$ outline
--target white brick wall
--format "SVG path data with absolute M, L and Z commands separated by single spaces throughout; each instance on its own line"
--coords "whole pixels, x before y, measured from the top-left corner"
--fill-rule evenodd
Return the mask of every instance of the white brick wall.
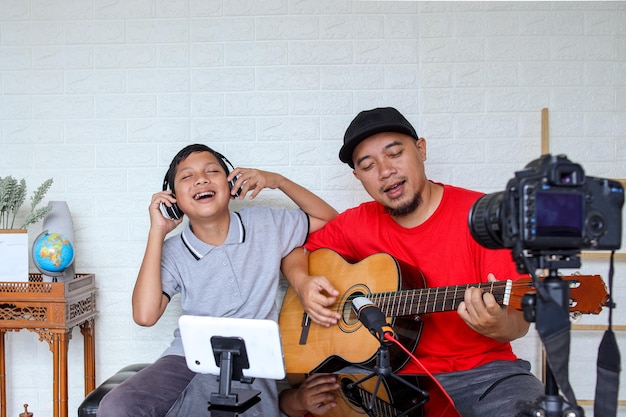
M 147 207 L 151 194 L 160 189 L 162 177 L 172 156 L 187 143 L 204 142 L 224 152 L 235 165 L 260 167 L 281 172 L 317 192 L 341 211 L 368 198 L 337 156 L 345 127 L 359 110 L 391 104 L 405 113 L 429 143 L 428 175 L 433 179 L 490 192 L 502 190 L 515 171 L 540 155 L 541 108 L 550 108 L 551 153 L 565 153 L 592 175 L 626 178 L 626 2 L 451 2 L 312 0 L 138 0 L 119 2 L 99 0 L 0 0 L 0 176 L 25 177 L 32 188 L 51 176 L 55 182 L 46 199 L 68 201 L 76 227 L 77 271 L 96 273 L 99 288 L 97 330 L 97 380 L 98 384 L 126 364 L 153 360 L 167 345 L 179 312 L 174 304 L 154 328 L 140 328 L 131 321 L 130 295 L 143 253 L 148 226 Z M 7 335 L 8 415 L 19 415 L 25 402 L 36 416 L 52 415 L 51 352 L 34 334 L 24 331 Z M 592 399 L 598 335 L 576 335 L 572 353 L 572 383 L 579 398 Z M 74 415 L 83 397 L 82 336 L 75 330 L 70 345 L 70 415 Z M 533 329 L 528 337 L 515 343 L 517 350 L 539 367 L 539 344 Z M 616 282 L 618 307 L 624 304 L 624 261 L 618 261 Z M 606 261 L 584 261 L 583 272 L 607 275 Z M 289 203 L 269 192 L 262 201 L 278 205 Z M 605 315 L 582 318 L 583 322 L 607 323 Z M 617 310 L 615 322 L 625 324 L 624 315 Z M 31 239 L 39 233 L 41 225 L 30 229 Z

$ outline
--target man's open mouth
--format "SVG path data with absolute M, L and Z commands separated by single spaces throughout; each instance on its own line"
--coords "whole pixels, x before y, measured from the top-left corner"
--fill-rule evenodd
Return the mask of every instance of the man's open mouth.
M 392 192 L 403 185 L 405 182 L 406 181 L 402 181 L 391 185 L 391 186 L 384 189 L 384 191 L 385 193 Z

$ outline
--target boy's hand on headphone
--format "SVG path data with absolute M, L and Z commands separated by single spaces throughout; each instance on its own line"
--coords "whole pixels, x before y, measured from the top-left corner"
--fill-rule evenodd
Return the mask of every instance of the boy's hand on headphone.
M 280 184 L 284 177 L 281 175 L 276 173 L 254 169 L 237 167 L 228 175 L 228 180 L 235 180 L 235 183 L 231 191 L 231 195 L 235 195 L 235 191 L 240 189 L 239 198 L 244 200 L 246 193 L 251 192 L 249 199 L 253 200 L 264 188 L 276 189 L 279 188 Z
M 161 207 L 161 203 L 171 208 L 176 202 L 176 199 L 169 190 L 156 193 L 152 196 L 151 203 L 149 207 L 150 219 L 152 228 L 160 230 L 165 234 L 166 234 L 173 230 L 181 223 L 183 219 L 182 217 L 176 220 L 165 217 Z

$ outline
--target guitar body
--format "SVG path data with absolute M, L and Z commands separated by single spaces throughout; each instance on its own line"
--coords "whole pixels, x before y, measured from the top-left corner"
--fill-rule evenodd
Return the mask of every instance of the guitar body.
M 424 284 L 423 276 L 419 270 L 406 265 L 402 265 L 387 253 L 377 253 L 357 263 L 352 264 L 346 261 L 337 253 L 329 249 L 318 249 L 309 255 L 309 274 L 325 276 L 339 292 L 340 298 L 333 307 L 342 317 L 338 324 L 329 328 L 313 323 L 305 313 L 299 298 L 292 287 L 288 288 L 284 298 L 279 320 L 286 370 L 287 374 L 307 374 L 317 372 L 336 372 L 350 363 L 370 367 L 374 365 L 380 342 L 358 320 L 351 308 L 350 299 L 360 295 L 366 296 L 373 293 L 394 292 L 407 288 L 422 288 Z M 400 343 L 412 352 L 417 346 L 422 324 L 416 316 L 388 317 L 388 322 L 393 328 Z M 390 348 L 392 369 L 395 371 L 402 367 L 410 358 L 398 347 L 394 345 Z

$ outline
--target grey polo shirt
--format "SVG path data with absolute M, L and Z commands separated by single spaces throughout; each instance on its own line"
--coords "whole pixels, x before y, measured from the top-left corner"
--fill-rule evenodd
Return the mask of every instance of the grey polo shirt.
M 221 246 L 214 246 L 201 241 L 193 234 L 191 225 L 187 225 L 179 235 L 172 236 L 164 242 L 161 269 L 162 289 L 170 298 L 177 293 L 181 293 L 180 300 L 183 314 L 197 315 L 265 319 L 278 320 L 278 311 L 275 301 L 279 280 L 281 259 L 293 249 L 305 243 L 309 225 L 308 217 L 301 209 L 284 209 L 259 206 L 251 206 L 231 213 L 230 225 L 226 241 Z M 184 355 L 180 333 L 177 328 L 174 332 L 174 339 L 163 355 L 171 354 Z

